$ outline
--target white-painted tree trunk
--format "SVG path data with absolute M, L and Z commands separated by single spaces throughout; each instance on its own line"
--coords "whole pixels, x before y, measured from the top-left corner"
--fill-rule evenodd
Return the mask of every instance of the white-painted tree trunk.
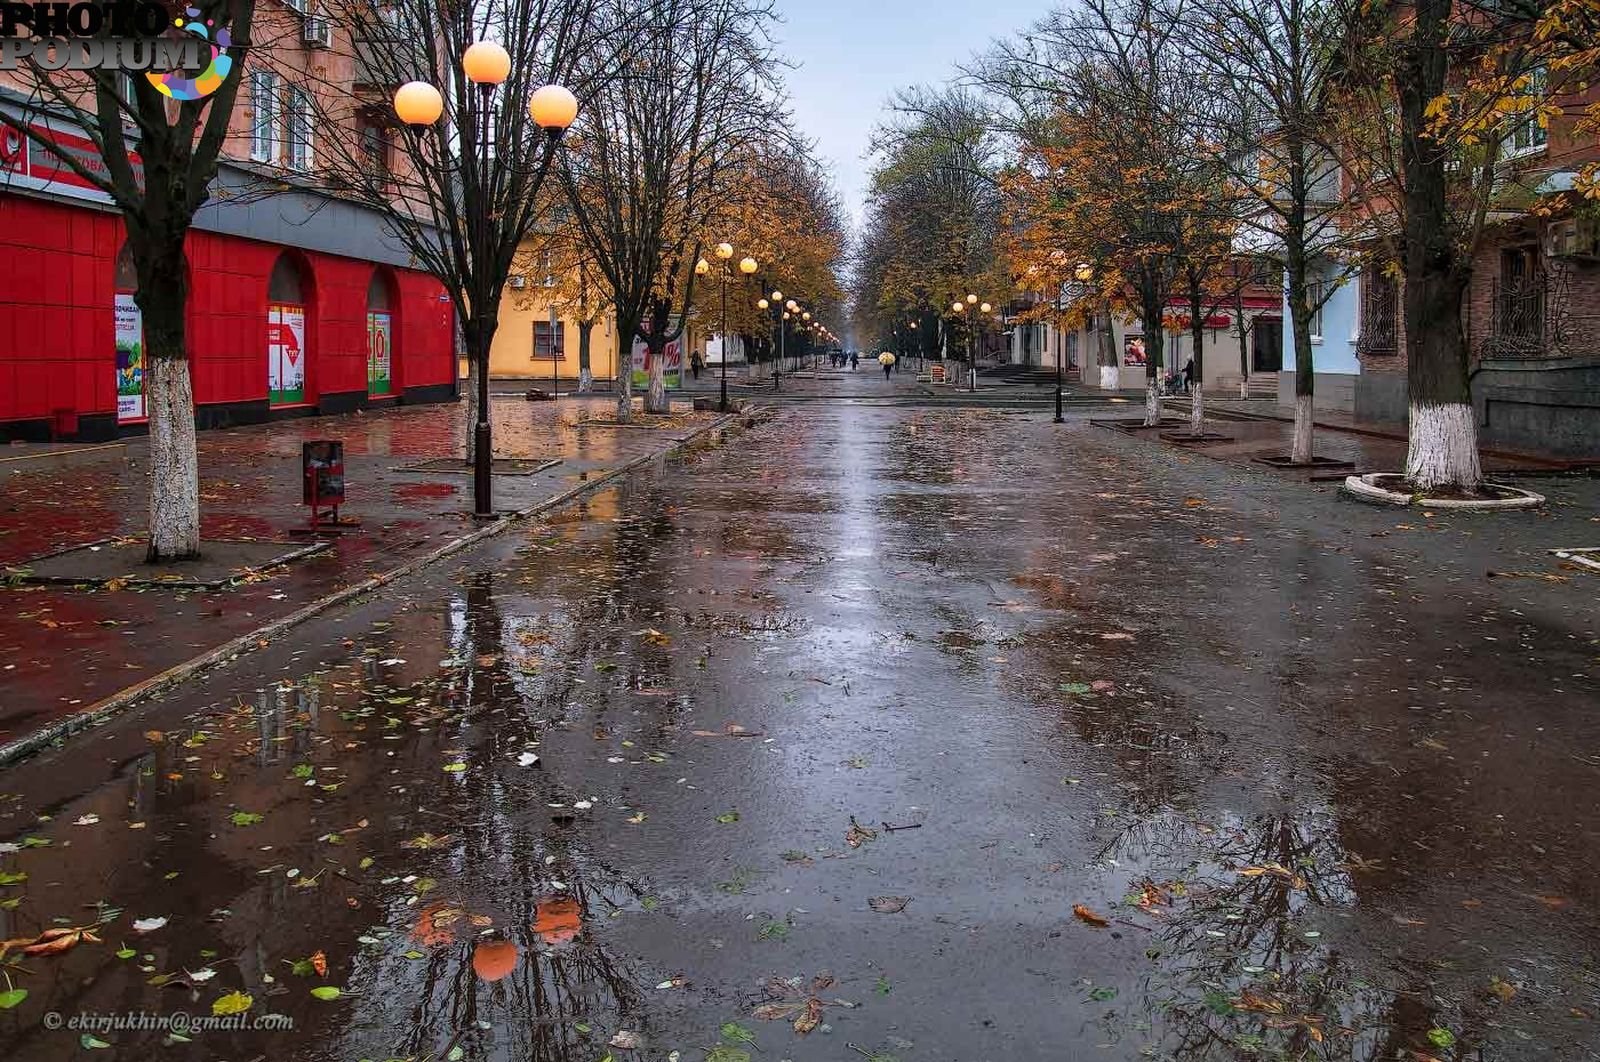
M 1241 375 L 1240 380 L 1240 392 L 1239 396 L 1241 400 L 1249 400 L 1249 377 L 1246 375 Z
M 645 412 L 655 414 L 663 414 L 669 412 L 670 408 L 665 385 L 665 366 L 662 352 L 654 352 L 651 359 L 652 363 L 645 403 Z
M 1205 431 L 1205 420 L 1202 383 L 1198 379 L 1192 386 L 1191 395 L 1190 432 L 1195 435 L 1203 435 Z
M 1296 395 L 1295 414 L 1290 457 L 1294 464 L 1310 464 L 1313 459 L 1314 395 Z
M 148 382 L 149 418 L 149 450 L 152 480 L 149 498 L 149 540 L 147 562 L 197 557 L 200 551 L 198 467 L 193 395 L 188 362 L 183 359 L 158 357 L 151 360 Z
M 591 393 L 593 390 L 593 374 L 590 368 L 586 367 L 580 369 L 577 389 L 578 393 L 583 394 Z
M 1470 404 L 1414 405 L 1410 407 L 1409 445 L 1404 476 L 1411 485 L 1425 490 L 1446 487 L 1475 491 L 1482 483 L 1482 474 L 1477 447 L 1474 409 Z
M 1162 405 L 1158 382 L 1156 377 L 1148 377 L 1147 381 L 1144 426 L 1155 426 L 1160 423 L 1162 415 Z
M 631 365 L 620 366 L 618 377 L 619 382 L 617 403 L 616 418 L 618 422 L 626 423 L 631 421 L 632 409 L 632 374 Z
M 1101 365 L 1099 369 L 1099 385 L 1102 390 L 1117 390 L 1120 386 L 1120 371 L 1117 365 Z

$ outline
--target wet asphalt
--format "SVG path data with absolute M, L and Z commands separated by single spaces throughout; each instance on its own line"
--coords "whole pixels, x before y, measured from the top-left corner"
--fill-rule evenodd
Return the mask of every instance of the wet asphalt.
M 0 938 L 16 940 L 0 969 L 26 996 L 0 1012 L 0 1053 L 9 1058 L 661 1060 L 1376 1059 L 1588 1059 L 1600 1057 L 1599 617 L 1595 575 L 1561 568 L 1547 548 L 1600 543 L 1600 480 L 1539 478 L 1553 505 L 1540 515 L 1448 516 L 1367 508 L 1310 485 L 1035 413 L 836 403 L 797 406 L 394 586 L 0 777 Z M 80 1015 L 224 1013 L 248 1004 L 234 1030 L 84 1029 Z M 36 953 L 48 929 L 88 927 L 62 951 Z

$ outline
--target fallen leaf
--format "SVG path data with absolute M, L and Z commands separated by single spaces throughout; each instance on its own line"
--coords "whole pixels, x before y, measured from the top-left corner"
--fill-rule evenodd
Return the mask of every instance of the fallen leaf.
M 887 896 L 869 898 L 869 905 L 872 910 L 878 913 L 900 913 L 911 901 L 911 897 Z
M 626 1050 L 635 1050 L 639 1048 L 642 1041 L 638 1033 L 627 1030 L 619 1030 L 608 1042 L 608 1046 Z
M 327 985 L 316 987 L 310 990 L 310 994 L 317 999 L 325 1001 L 330 1001 L 338 999 L 342 994 L 341 989 L 335 986 Z
M 822 1003 L 814 997 L 807 1000 L 803 1011 L 794 1019 L 793 1026 L 795 1032 L 800 1035 L 806 1035 L 816 1029 L 820 1023 L 822 1015 Z
M 168 924 L 169 919 L 163 916 L 140 919 L 134 921 L 132 927 L 136 932 L 145 933 L 157 930 Z
M 1073 914 L 1082 921 L 1091 926 L 1098 927 L 1105 927 L 1109 924 L 1107 920 L 1082 903 L 1073 906 Z
M 213 1016 L 223 1016 L 241 1013 L 249 1010 L 253 1003 L 252 997 L 240 991 L 234 991 L 223 996 L 214 1001 L 211 1008 Z

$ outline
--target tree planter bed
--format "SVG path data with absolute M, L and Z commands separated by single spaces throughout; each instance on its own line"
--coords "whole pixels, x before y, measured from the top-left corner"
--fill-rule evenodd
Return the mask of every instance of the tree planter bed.
M 1356 499 L 1377 504 L 1404 506 L 1422 506 L 1430 509 L 1462 511 L 1488 511 L 1536 508 L 1545 503 L 1545 496 L 1524 489 L 1486 481 L 1482 486 L 1483 495 L 1479 497 L 1432 496 L 1413 492 L 1400 473 L 1369 473 L 1345 477 L 1343 490 Z

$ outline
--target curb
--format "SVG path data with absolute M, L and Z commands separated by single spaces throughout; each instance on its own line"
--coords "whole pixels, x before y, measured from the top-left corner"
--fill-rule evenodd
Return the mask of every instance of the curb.
M 155 694 L 248 651 L 333 608 L 470 547 L 527 518 L 562 507 L 576 499 L 601 488 L 647 464 L 668 457 L 700 437 L 739 422 L 755 423 L 760 409 L 731 412 L 689 433 L 660 451 L 641 455 L 607 472 L 453 540 L 428 553 L 307 604 L 296 611 L 253 630 L 88 706 L 35 732 L 0 746 L 0 768 L 8 767 L 47 746 L 97 724 Z
M 1546 498 L 1538 493 L 1521 488 L 1485 481 L 1488 486 L 1507 492 L 1507 496 L 1496 499 L 1468 500 L 1427 497 L 1409 494 L 1379 486 L 1376 480 L 1397 474 L 1380 472 L 1346 476 L 1341 490 L 1348 496 L 1368 504 L 1422 508 L 1454 512 L 1492 512 L 1535 509 L 1545 504 Z

